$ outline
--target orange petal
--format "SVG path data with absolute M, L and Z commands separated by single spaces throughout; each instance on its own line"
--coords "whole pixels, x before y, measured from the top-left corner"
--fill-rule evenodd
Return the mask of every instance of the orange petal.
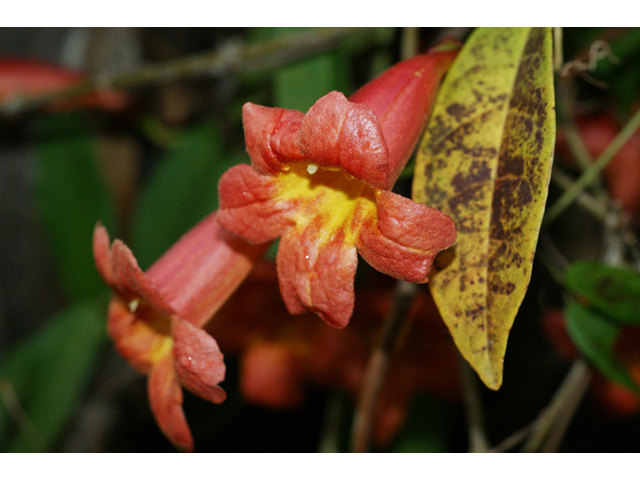
M 217 384 L 224 380 L 225 374 L 225 367 L 222 354 L 215 340 L 203 330 L 174 315 L 172 319 L 172 325 L 171 329 L 174 340 L 173 356 L 175 357 L 175 368 L 184 387 L 194 394 L 213 403 L 220 403 L 226 399 L 226 393 Z
M 128 247 L 121 240 L 117 239 L 113 243 L 111 251 L 111 262 L 113 287 L 122 294 L 141 298 L 150 304 L 158 311 L 168 316 L 174 313 L 173 309 L 165 300 L 156 287 L 139 267 L 137 261 Z
M 433 207 L 429 207 L 388 191 L 377 191 L 376 195 L 377 207 L 377 222 L 362 222 L 357 250 L 367 262 L 379 271 L 395 278 L 416 283 L 425 283 L 433 261 L 438 252 L 451 246 L 456 238 L 455 224 L 449 217 Z
M 299 161 L 304 159 L 300 151 L 299 138 L 300 123 L 304 115 L 299 111 L 281 108 L 272 108 L 246 103 L 243 107 L 243 124 L 247 151 L 252 161 L 252 166 L 259 172 L 263 174 L 276 173 L 282 170 L 284 163 Z
M 328 242 L 322 244 L 314 223 L 310 223 L 304 230 L 292 228 L 281 239 L 278 250 L 277 259 L 278 274 L 282 296 L 291 314 L 299 314 L 309 310 L 318 314 L 321 318 L 334 327 L 342 328 L 347 325 L 352 313 L 354 304 L 354 288 L 353 284 L 357 265 L 357 253 L 355 247 L 345 242 L 343 230 L 336 231 Z
M 105 227 L 98 221 L 94 229 L 93 240 L 93 250 L 94 260 L 98 271 L 103 280 L 110 286 L 113 286 L 112 277 L 111 264 L 110 241 L 108 233 Z
M 221 178 L 219 185 L 220 210 L 218 214 L 218 222 L 231 233 L 241 236 L 251 242 L 258 244 L 273 240 L 281 235 L 293 223 L 289 219 L 290 213 L 296 209 L 296 203 L 291 201 L 282 201 L 274 198 L 277 188 L 273 177 L 259 174 L 250 165 L 242 164 L 234 167 L 227 171 Z
M 108 333 L 118 351 L 130 364 L 143 373 L 148 373 L 159 356 L 166 355 L 170 350 L 171 340 L 169 328 L 169 319 L 158 313 L 146 303 L 141 303 L 136 309 L 135 313 L 131 312 L 129 305 L 121 296 L 113 295 L 109 306 L 107 326 Z
M 175 446 L 183 451 L 192 452 L 194 447 L 193 439 L 182 408 L 183 394 L 174 366 L 173 358 L 169 353 L 155 364 L 148 379 L 148 393 L 150 405 L 155 418 L 162 432 L 171 442 Z
M 302 152 L 309 161 L 323 167 L 338 167 L 360 180 L 375 188 L 385 189 L 391 187 L 388 163 L 388 150 L 379 121 L 371 109 L 365 105 L 349 102 L 342 93 L 334 91 L 321 98 L 315 103 L 304 117 L 300 129 L 300 140 Z

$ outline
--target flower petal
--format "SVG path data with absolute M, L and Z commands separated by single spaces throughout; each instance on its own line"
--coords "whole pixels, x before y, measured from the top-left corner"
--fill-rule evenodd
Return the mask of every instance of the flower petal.
M 225 367 L 222 354 L 215 340 L 203 330 L 174 315 L 172 319 L 172 335 L 174 339 L 173 355 L 175 359 L 175 367 L 183 386 L 192 393 L 213 403 L 220 403 L 226 399 L 226 393 L 217 384 L 224 380 L 225 374 Z
M 112 286 L 111 256 L 110 247 L 110 241 L 108 233 L 105 227 L 99 222 L 98 222 L 94 228 L 93 241 L 93 250 L 94 260 L 98 271 L 103 280 L 110 286 Z
M 238 235 L 254 243 L 263 243 L 277 238 L 291 225 L 290 214 L 296 207 L 296 202 L 276 199 L 277 187 L 274 177 L 259 174 L 249 165 L 243 164 L 234 166 L 221 177 L 219 185 L 220 210 L 217 217 L 219 224 L 233 234 Z
M 113 242 L 111 250 L 111 264 L 112 286 L 122 294 L 126 296 L 139 298 L 143 299 L 164 315 L 168 316 L 174 313 L 173 309 L 165 300 L 157 288 L 139 267 L 137 261 L 128 247 L 121 240 L 117 239 Z
M 149 373 L 154 362 L 170 352 L 172 341 L 170 335 L 170 323 L 168 318 L 160 314 L 145 303 L 140 303 L 133 313 L 130 307 L 122 297 L 114 295 L 111 300 L 109 307 L 107 327 L 109 336 L 113 341 L 118 352 L 135 368 L 143 373 Z
M 315 103 L 304 117 L 300 129 L 300 142 L 302 152 L 309 161 L 323 167 L 338 167 L 360 180 L 375 188 L 385 189 L 391 187 L 388 160 L 389 155 L 380 124 L 372 110 L 364 104 L 349 102 L 342 93 L 334 91 L 321 98 Z
M 299 132 L 303 114 L 299 111 L 281 108 L 273 108 L 247 103 L 243 106 L 243 122 L 246 146 L 254 168 L 261 174 L 272 174 L 283 170 L 283 164 L 291 162 L 300 161 L 304 159 L 300 150 L 299 139 Z
M 376 191 L 377 208 L 377 222 L 363 222 L 357 245 L 358 251 L 367 262 L 379 271 L 395 278 L 416 283 L 425 283 L 433 261 L 438 252 L 451 246 L 456 238 L 455 224 L 449 217 L 435 208 L 420 204 L 399 195 L 386 191 Z
M 147 383 L 149 400 L 152 411 L 160 429 L 173 445 L 184 451 L 192 452 L 194 447 L 193 439 L 182 408 L 183 394 L 174 366 L 172 354 L 167 354 L 153 366 Z
M 309 310 L 318 314 L 321 318 L 334 327 L 341 328 L 346 326 L 352 314 L 354 303 L 354 288 L 353 284 L 357 265 L 357 253 L 354 246 L 345 242 L 343 230 L 329 232 L 332 236 L 323 243 L 323 238 L 319 232 L 316 223 L 312 222 L 303 228 L 292 228 L 282 237 L 278 248 L 277 263 L 281 292 L 290 314 L 299 314 Z

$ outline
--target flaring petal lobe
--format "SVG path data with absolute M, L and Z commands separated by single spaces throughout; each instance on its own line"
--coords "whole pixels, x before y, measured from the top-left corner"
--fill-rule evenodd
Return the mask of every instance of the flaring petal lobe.
M 247 151 L 252 161 L 253 167 L 262 174 L 272 174 L 281 171 L 284 163 L 302 161 L 303 157 L 300 151 L 298 135 L 303 114 L 299 111 L 281 108 L 273 108 L 247 103 L 243 107 L 243 122 Z
M 173 355 L 175 359 L 175 368 L 184 387 L 192 393 L 213 403 L 220 403 L 226 399 L 226 393 L 217 384 L 224 380 L 225 374 L 225 367 L 222 354 L 215 340 L 203 330 L 176 316 L 173 316 L 171 330 L 174 340 Z
M 297 314 L 310 310 L 318 314 L 325 321 L 336 328 L 345 328 L 353 312 L 354 300 L 354 288 L 353 284 L 357 263 L 357 253 L 353 244 L 345 242 L 343 230 L 335 231 L 330 239 L 322 243 L 318 236 L 313 234 L 314 227 L 312 223 L 303 229 L 291 229 L 281 239 L 278 251 L 277 262 L 281 293 L 290 313 Z
M 148 390 L 150 406 L 160 429 L 167 438 L 178 448 L 187 452 L 192 452 L 194 447 L 193 439 L 182 408 L 183 398 L 182 389 L 173 365 L 173 358 L 169 352 L 165 357 L 154 364 L 148 379 Z
M 300 140 L 302 152 L 308 160 L 320 166 L 333 168 L 338 167 L 360 180 L 375 188 L 385 189 L 390 187 L 390 175 L 388 165 L 388 152 L 380 124 L 372 110 L 364 104 L 349 102 L 341 92 L 331 92 L 317 101 L 303 118 L 300 129 Z
M 112 279 L 114 288 L 120 292 L 126 294 L 143 299 L 153 306 L 158 311 L 168 316 L 174 313 L 173 309 L 165 300 L 155 285 L 151 282 L 147 276 L 139 267 L 137 261 L 128 247 L 121 240 L 117 239 L 113 242 L 111 253 Z
M 376 192 L 377 207 L 377 222 L 367 222 L 362 224 L 358 244 L 358 251 L 368 263 L 378 270 L 395 278 L 416 283 L 425 283 L 434 258 L 442 250 L 452 245 L 456 238 L 456 229 L 452 219 L 435 208 L 419 204 L 399 195 L 386 191 Z
M 249 165 L 241 164 L 233 167 L 222 176 L 219 183 L 220 209 L 218 216 L 218 222 L 229 231 L 244 238 L 253 243 L 262 243 L 273 240 L 281 235 L 292 223 L 289 219 L 289 215 L 297 206 L 291 201 L 276 201 L 277 187 L 272 176 L 263 175 L 257 172 Z
M 139 305 L 135 313 L 131 312 L 128 304 L 120 296 L 114 296 L 109 304 L 107 327 L 108 333 L 119 353 L 133 366 L 141 372 L 147 374 L 158 357 L 170 351 L 171 339 L 169 335 L 169 319 L 159 314 L 146 304 Z

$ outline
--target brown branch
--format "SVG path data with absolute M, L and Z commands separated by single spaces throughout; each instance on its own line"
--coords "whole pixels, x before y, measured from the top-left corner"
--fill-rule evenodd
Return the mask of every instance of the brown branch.
M 173 81 L 180 79 L 201 76 L 218 77 L 227 74 L 270 69 L 293 62 L 312 54 L 332 48 L 343 38 L 357 32 L 361 35 L 374 32 L 368 29 L 346 28 L 322 28 L 306 31 L 299 34 L 280 37 L 266 42 L 247 44 L 239 40 L 230 41 L 214 51 L 162 63 L 145 66 L 131 72 L 99 75 L 66 89 L 42 95 L 18 99 L 14 98 L 0 103 L 0 116 L 8 117 L 45 107 L 51 104 L 99 90 L 114 89 L 127 89 Z
M 536 422 L 536 426 L 528 440 L 521 450 L 529 453 L 557 447 L 579 403 L 583 397 L 591 380 L 591 372 L 585 360 L 579 359 L 573 363 L 569 372 L 547 408 L 541 413 Z
M 467 419 L 469 442 L 469 451 L 473 453 L 485 452 L 489 450 L 490 445 L 486 436 L 484 418 L 477 378 L 476 374 L 466 360 L 459 354 L 459 365 L 463 389 L 465 411 Z

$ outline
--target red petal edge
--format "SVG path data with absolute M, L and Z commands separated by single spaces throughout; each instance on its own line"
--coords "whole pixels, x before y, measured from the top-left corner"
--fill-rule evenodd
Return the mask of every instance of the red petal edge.
M 173 355 L 175 359 L 175 367 L 183 386 L 192 393 L 213 403 L 222 403 L 226 398 L 226 393 L 217 384 L 224 380 L 225 374 L 225 365 L 223 361 L 223 356 L 215 340 L 203 330 L 174 315 L 172 319 L 172 335 L 174 339 Z
M 264 107 L 247 102 L 243 107 L 243 124 L 247 151 L 252 161 L 252 166 L 261 174 L 273 174 L 281 171 L 284 163 L 303 161 L 303 157 L 300 151 L 298 136 L 303 114 L 299 111 L 281 108 Z
M 440 251 L 449 247 L 456 241 L 456 228 L 451 218 L 435 208 L 420 204 L 399 195 L 386 191 L 378 191 L 376 197 L 378 206 L 377 222 L 363 222 L 357 246 L 359 252 L 368 263 L 378 270 L 397 279 L 418 283 L 425 283 L 435 257 Z
M 308 160 L 320 166 L 329 167 L 339 167 L 356 178 L 375 188 L 384 189 L 390 188 L 389 156 L 381 125 L 372 110 L 367 105 L 349 102 L 342 93 L 334 91 L 321 98 L 315 103 L 304 117 L 300 129 L 300 138 L 301 150 Z
M 219 185 L 220 210 L 217 217 L 218 223 L 228 231 L 249 241 L 258 244 L 273 240 L 281 235 L 293 222 L 288 219 L 288 213 L 297 207 L 293 202 L 279 201 L 275 198 L 276 188 L 273 176 L 259 174 L 250 165 L 242 164 L 233 167 L 222 175 Z
M 317 235 L 310 224 L 301 234 L 299 230 L 291 229 L 281 238 L 277 256 L 277 265 L 281 294 L 290 314 L 299 314 L 309 310 L 317 314 L 329 324 L 337 328 L 344 328 L 348 323 L 353 311 L 354 303 L 354 280 L 357 264 L 357 253 L 355 247 L 345 243 L 342 231 L 337 232 L 333 239 L 317 248 Z
M 110 243 L 110 239 L 106 229 L 99 221 L 94 228 L 93 239 L 93 254 L 96 267 L 100 275 L 107 285 L 113 286 L 112 281 Z
M 161 431 L 178 449 L 188 452 L 192 452 L 194 447 L 193 439 L 182 408 L 183 398 L 182 389 L 177 377 L 172 356 L 167 355 L 154 364 L 148 379 L 148 393 L 151 409 Z

